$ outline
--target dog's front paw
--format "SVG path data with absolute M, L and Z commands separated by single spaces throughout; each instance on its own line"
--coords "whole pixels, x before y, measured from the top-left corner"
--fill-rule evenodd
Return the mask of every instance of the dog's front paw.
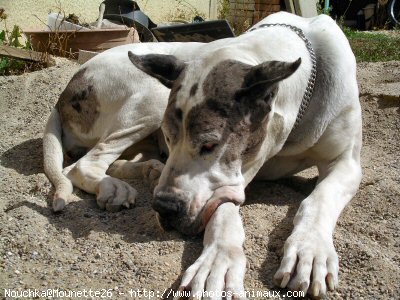
M 111 177 L 106 177 L 101 180 L 98 186 L 97 195 L 97 203 L 99 207 L 108 211 L 115 212 L 120 210 L 122 206 L 128 208 L 135 203 L 135 199 L 137 194 L 137 191 L 127 183 L 121 180 Z
M 200 257 L 196 260 L 194 264 L 190 266 L 184 274 L 178 291 L 190 291 L 191 299 L 245 299 L 244 289 L 243 285 L 246 263 L 246 259 L 242 248 L 226 247 L 222 247 L 219 245 L 212 244 L 204 249 Z
M 142 172 L 144 177 L 150 184 L 151 189 L 153 189 L 157 186 L 159 178 L 161 175 L 162 171 L 164 167 L 164 164 L 157 160 L 153 159 L 146 161 L 143 166 Z
M 321 298 L 325 296 L 327 289 L 334 290 L 338 283 L 338 257 L 334 247 L 332 237 L 329 237 L 315 230 L 296 230 L 296 227 L 294 231 L 284 244 L 284 255 L 280 267 L 274 277 L 275 283 L 282 288 L 287 287 L 292 290 L 298 290 L 309 293 L 312 297 Z

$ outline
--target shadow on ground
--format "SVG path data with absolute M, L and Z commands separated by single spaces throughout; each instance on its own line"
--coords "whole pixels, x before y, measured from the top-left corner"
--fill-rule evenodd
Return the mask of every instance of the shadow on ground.
M 288 210 L 284 218 L 279 221 L 268 235 L 267 254 L 264 261 L 261 266 L 258 276 L 264 286 L 273 291 L 280 291 L 273 283 L 273 276 L 278 268 L 283 254 L 283 244 L 290 234 L 293 228 L 292 222 L 302 200 L 308 196 L 314 188 L 318 178 L 309 179 L 297 176 L 285 179 L 279 180 L 272 182 L 254 182 L 247 188 L 246 193 L 247 197 L 246 204 L 257 203 L 262 203 L 266 205 L 279 206 L 287 206 Z
M 50 203 L 45 207 L 29 201 L 20 202 L 7 208 L 5 212 L 8 213 L 20 207 L 28 207 L 46 218 L 58 231 L 68 230 L 74 239 L 87 238 L 92 231 L 119 235 L 128 243 L 145 243 L 153 241 L 185 240 L 181 261 L 181 275 L 171 284 L 170 289 L 176 290 L 179 286 L 182 274 L 188 268 L 201 253 L 202 249 L 201 237 L 185 237 L 176 232 L 162 232 L 156 221 L 155 214 L 150 207 L 151 191 L 146 187 L 141 187 L 137 203 L 133 209 L 126 209 L 116 213 L 112 213 L 100 210 L 97 206 L 94 196 L 78 190 L 74 191 L 78 201 L 71 201 L 61 213 L 54 213 L 50 208 Z M 283 206 L 289 206 L 286 215 L 273 229 L 268 238 L 268 251 L 259 273 L 259 278 L 265 286 L 272 290 L 277 290 L 272 281 L 273 276 L 279 265 L 282 254 L 282 250 L 284 242 L 292 230 L 292 221 L 301 201 L 311 192 L 315 185 L 316 179 L 305 179 L 301 177 L 292 177 L 292 178 L 271 182 L 253 182 L 246 189 L 246 205 L 257 203 L 266 205 Z M 1 157 L 1 165 L 15 170 L 21 175 L 30 175 L 43 173 L 42 158 L 43 154 L 41 138 L 26 141 L 6 151 Z M 143 186 L 143 183 L 139 182 L 130 182 L 136 187 Z
M 42 139 L 40 138 L 33 139 L 27 140 L 7 150 L 2 154 L 1 159 L 1 165 L 7 168 L 10 168 L 15 170 L 20 174 L 29 176 L 35 174 L 39 173 L 43 173 L 43 164 L 42 162 L 43 158 Z

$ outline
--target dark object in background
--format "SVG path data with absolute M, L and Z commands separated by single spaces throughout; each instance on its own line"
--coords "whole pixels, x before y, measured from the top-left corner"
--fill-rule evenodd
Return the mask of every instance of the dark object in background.
M 366 28 L 365 16 L 362 10 L 360 10 L 357 14 L 356 22 L 356 26 L 358 30 L 365 30 Z
M 139 5 L 135 1 L 129 0 L 106 0 L 102 2 L 105 4 L 105 9 L 103 18 L 111 21 L 120 23 L 125 25 L 129 27 L 133 27 L 137 30 L 139 35 L 140 41 L 145 42 L 150 42 L 155 41 L 150 29 L 157 26 L 148 16 L 141 11 Z
M 140 41 L 145 42 L 152 42 L 156 39 L 161 42 L 208 42 L 223 38 L 234 36 L 232 29 L 226 20 L 205 21 L 202 17 L 196 16 L 193 23 L 188 24 L 163 26 L 158 27 L 148 16 L 141 11 L 139 6 L 135 1 L 129 0 L 103 0 L 105 7 L 103 18 L 115 22 L 131 27 L 135 27 L 139 34 Z
M 210 42 L 219 39 L 231 37 L 234 37 L 234 34 L 229 24 L 226 20 L 211 20 L 213 21 L 208 21 L 185 24 L 173 25 L 156 27 L 151 29 L 152 32 L 159 42 Z
M 388 14 L 390 18 L 390 20 L 393 26 L 399 26 L 400 24 L 400 0 L 390 0 L 387 7 L 388 10 Z
M 340 19 L 343 15 L 345 20 L 357 20 L 357 14 L 358 12 L 369 4 L 376 4 L 377 0 L 359 0 L 355 1 L 347 0 L 331 0 L 332 10 L 330 14 L 334 19 Z M 343 14 L 346 13 L 345 15 Z

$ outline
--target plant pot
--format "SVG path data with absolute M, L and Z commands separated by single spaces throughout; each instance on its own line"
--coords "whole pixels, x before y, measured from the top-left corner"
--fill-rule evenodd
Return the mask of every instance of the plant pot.
M 50 54 L 55 55 L 73 58 L 77 59 L 79 50 L 100 52 L 117 46 L 137 42 L 139 42 L 137 31 L 133 28 L 127 28 L 119 29 L 107 29 L 73 30 L 44 31 L 42 30 L 27 30 L 23 32 L 32 45 L 33 50 L 41 52 L 46 52 Z

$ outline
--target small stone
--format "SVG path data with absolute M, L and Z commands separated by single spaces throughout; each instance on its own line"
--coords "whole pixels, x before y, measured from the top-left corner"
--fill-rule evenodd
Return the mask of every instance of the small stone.
M 18 275 L 22 274 L 21 273 L 19 270 L 15 270 L 14 273 Z
M 97 252 L 94 257 L 97 259 L 100 259 L 101 257 L 101 253 L 99 252 Z

